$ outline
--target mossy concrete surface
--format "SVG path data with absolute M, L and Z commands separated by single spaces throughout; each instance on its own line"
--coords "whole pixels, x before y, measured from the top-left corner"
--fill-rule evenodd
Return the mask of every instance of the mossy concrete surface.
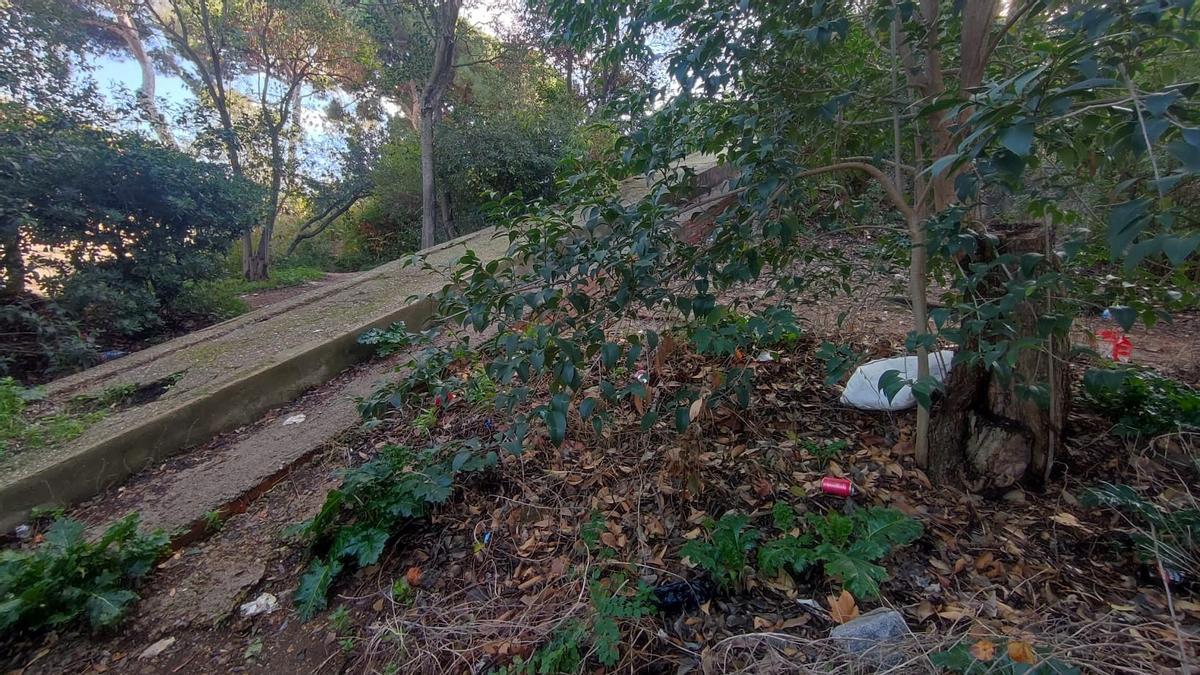
M 70 505 L 121 482 L 146 465 L 258 419 L 265 411 L 291 401 L 306 389 L 325 383 L 340 371 L 371 356 L 369 350 L 356 343 L 362 331 L 400 321 L 415 329 L 427 323 L 433 312 L 435 295 L 446 286 L 444 276 L 396 261 L 329 287 L 324 287 L 58 381 L 47 387 L 50 397 L 65 397 L 98 392 L 118 384 L 151 382 L 176 373 L 180 379 L 159 399 L 110 416 L 67 445 L 23 452 L 0 460 L 0 530 L 7 530 L 22 521 L 33 507 Z M 447 269 L 468 249 L 485 261 L 503 257 L 507 244 L 488 229 L 425 250 L 424 258 L 436 268 Z

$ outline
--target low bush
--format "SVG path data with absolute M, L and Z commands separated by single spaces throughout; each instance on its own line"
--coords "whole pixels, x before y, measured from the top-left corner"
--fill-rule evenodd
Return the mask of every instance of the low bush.
M 1107 368 L 1092 368 L 1085 373 L 1083 380 L 1084 398 L 1099 411 L 1115 420 L 1114 433 L 1125 437 L 1152 436 L 1200 426 L 1200 393 L 1179 381 L 1142 369 L 1126 366 Z
M 420 452 L 397 446 L 385 446 L 376 459 L 345 472 L 340 487 L 330 492 L 317 516 L 297 527 L 299 535 L 309 542 L 316 555 L 301 579 L 295 597 L 296 606 L 302 618 L 310 618 L 327 606 L 327 592 L 348 563 L 361 568 L 376 563 L 390 540 L 402 525 L 412 519 L 426 516 L 435 505 L 445 502 L 453 491 L 456 478 L 461 474 L 480 471 L 496 464 L 495 452 L 480 453 L 479 442 L 468 442 L 451 446 L 436 446 Z
M 84 619 L 93 629 L 108 628 L 119 623 L 138 596 L 133 590 L 136 584 L 149 573 L 157 559 L 166 551 L 168 536 L 160 531 L 145 535 L 138 532 L 139 520 L 137 514 L 131 514 L 113 524 L 97 541 L 87 541 L 84 524 L 70 519 L 58 519 L 47 531 L 43 541 L 37 548 L 0 551 L 0 629 L 11 634 L 65 626 Z
M 30 294 L 9 301 L 0 306 L 0 376 L 8 375 L 28 383 L 39 382 L 49 377 L 82 369 L 96 362 L 98 355 L 94 345 L 83 337 L 76 322 L 54 303 Z
M 893 509 L 877 507 L 859 509 L 847 516 L 832 511 L 822 516 L 811 512 L 806 515 L 807 530 L 796 533 L 796 514 L 789 505 L 779 503 L 773 513 L 775 526 L 784 533 L 757 548 L 758 569 L 771 578 L 785 571 L 800 575 L 820 563 L 825 576 L 836 581 L 858 598 L 873 598 L 879 595 L 879 584 L 888 578 L 886 569 L 876 563 L 897 548 L 915 541 L 923 531 L 920 523 Z M 680 550 L 690 561 L 710 573 L 719 584 L 726 588 L 738 588 L 749 566 L 749 556 L 756 548 L 762 533 L 749 525 L 749 517 L 731 513 L 708 525 L 709 540 L 689 542 Z

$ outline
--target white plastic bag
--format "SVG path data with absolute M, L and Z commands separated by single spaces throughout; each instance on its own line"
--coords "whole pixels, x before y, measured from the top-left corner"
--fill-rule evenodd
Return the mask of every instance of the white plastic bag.
M 879 381 L 885 372 L 892 370 L 898 370 L 902 379 L 917 379 L 917 356 L 903 356 L 871 361 L 857 368 L 850 378 L 840 399 L 842 403 L 861 409 L 868 410 L 895 411 L 907 409 L 917 404 L 910 385 L 905 385 L 889 403 L 887 396 L 879 388 Z M 930 376 L 941 383 L 950 369 L 954 354 L 951 349 L 929 354 Z

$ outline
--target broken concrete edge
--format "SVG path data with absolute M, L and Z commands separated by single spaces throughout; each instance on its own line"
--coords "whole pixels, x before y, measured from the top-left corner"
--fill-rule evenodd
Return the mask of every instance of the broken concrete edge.
M 282 355 L 279 359 L 205 393 L 196 394 L 130 428 L 101 439 L 66 458 L 31 475 L 0 488 L 0 532 L 7 531 L 21 523 L 35 507 L 68 506 L 94 496 L 149 465 L 256 420 L 266 411 L 290 402 L 306 390 L 324 383 L 346 368 L 371 357 L 372 349 L 358 344 L 358 336 L 365 330 L 385 327 L 402 320 L 411 329 L 424 328 L 433 317 L 440 291 L 384 314 L 320 343 L 305 345 Z

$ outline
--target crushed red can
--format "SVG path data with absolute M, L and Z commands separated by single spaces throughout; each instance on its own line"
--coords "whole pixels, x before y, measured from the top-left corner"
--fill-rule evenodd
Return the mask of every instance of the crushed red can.
M 827 476 L 822 479 L 821 484 L 821 491 L 827 494 L 843 497 L 848 497 L 854 495 L 857 491 L 852 482 L 848 479 Z

